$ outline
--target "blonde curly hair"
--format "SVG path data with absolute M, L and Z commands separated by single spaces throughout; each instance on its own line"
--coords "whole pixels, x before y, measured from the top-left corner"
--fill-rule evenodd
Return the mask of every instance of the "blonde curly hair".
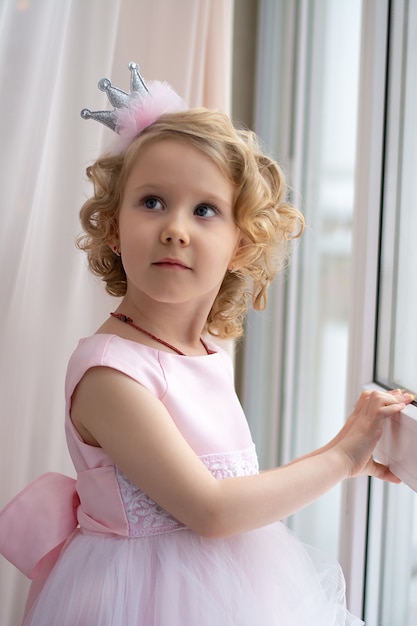
M 105 155 L 87 168 L 87 176 L 94 185 L 94 195 L 81 207 L 80 218 L 85 233 L 77 239 L 77 247 L 87 252 L 90 271 L 104 280 L 107 292 L 118 297 L 125 295 L 127 286 L 126 277 L 121 258 L 114 254 L 107 243 L 118 236 L 118 215 L 126 182 L 139 153 L 146 145 L 167 138 L 186 140 L 211 158 L 236 188 L 234 218 L 241 232 L 242 242 L 233 260 L 233 271 L 227 271 L 207 319 L 205 331 L 220 338 L 234 338 L 242 335 L 244 318 L 251 302 L 255 310 L 265 309 L 267 302 L 267 290 L 271 281 L 288 259 L 291 240 L 300 236 L 304 228 L 304 219 L 300 211 L 288 203 L 285 178 L 278 164 L 263 153 L 258 138 L 250 131 L 236 128 L 224 113 L 206 109 L 194 109 L 179 113 L 165 114 L 147 128 L 132 142 L 124 153 L 116 155 Z

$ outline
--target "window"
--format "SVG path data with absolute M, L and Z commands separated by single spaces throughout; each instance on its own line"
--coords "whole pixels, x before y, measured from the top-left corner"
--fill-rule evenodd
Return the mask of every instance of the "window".
M 417 248 L 415 244 L 417 221 L 417 119 L 415 113 L 417 98 L 417 3 L 412 0 L 397 0 L 389 4 L 387 25 L 388 51 L 388 62 L 385 135 L 383 159 L 383 182 L 381 204 L 381 232 L 375 368 L 374 381 L 382 386 L 406 388 L 417 393 L 417 293 L 413 286 L 417 272 Z M 386 424 L 383 438 L 377 450 L 377 456 L 392 467 L 405 484 L 400 486 L 385 485 L 372 480 L 370 490 L 370 512 L 365 604 L 366 623 L 370 626 L 411 626 L 417 623 L 417 494 L 409 488 L 417 489 L 417 407 L 409 406 L 399 419 L 391 420 Z
M 300 193 L 309 226 L 303 241 L 296 249 L 287 278 L 274 286 L 268 311 L 248 317 L 242 373 L 241 393 L 264 467 L 286 461 L 321 444 L 333 435 L 365 385 L 406 388 L 417 393 L 417 245 L 417 169 L 417 1 L 411 0 L 312 0 L 308 2 L 260 0 L 256 114 L 256 130 L 288 173 L 291 187 Z M 300 537 L 339 556 L 347 579 L 348 604 L 353 613 L 364 617 L 368 626 L 414 626 L 417 622 L 417 494 L 417 406 L 409 406 L 397 421 L 388 421 L 376 456 L 389 463 L 405 484 L 389 485 L 365 478 L 348 482 L 288 521 Z

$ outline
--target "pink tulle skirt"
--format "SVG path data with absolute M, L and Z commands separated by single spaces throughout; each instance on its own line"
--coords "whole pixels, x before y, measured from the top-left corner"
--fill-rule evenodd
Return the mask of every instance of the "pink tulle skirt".
M 101 537 L 76 532 L 67 544 L 34 605 L 24 621 L 24 626 L 356 626 L 364 623 L 347 612 L 344 602 L 344 580 L 338 565 L 321 562 L 283 524 L 279 523 L 258 530 L 223 539 L 202 538 L 187 530 L 140 538 Z

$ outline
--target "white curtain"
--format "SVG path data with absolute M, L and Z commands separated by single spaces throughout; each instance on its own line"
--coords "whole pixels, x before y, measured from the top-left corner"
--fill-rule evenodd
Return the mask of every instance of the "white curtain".
M 1 260 L 0 351 L 0 509 L 31 480 L 47 471 L 74 472 L 66 449 L 63 425 L 63 386 L 67 361 L 79 338 L 90 334 L 116 305 L 115 300 L 105 295 L 103 286 L 87 272 L 84 256 L 74 248 L 74 240 L 79 232 L 78 211 L 89 190 L 85 181 L 85 168 L 99 153 L 111 132 L 94 122 L 82 120 L 79 113 L 84 106 L 91 109 L 109 108 L 106 98 L 97 88 L 99 78 L 109 77 L 116 86 L 129 90 L 128 61 L 138 61 L 144 78 L 167 80 L 191 106 L 205 105 L 228 111 L 230 102 L 233 0 L 0 0 L 0 255 Z M 17 626 L 20 622 L 29 582 L 0 556 L 0 625 Z

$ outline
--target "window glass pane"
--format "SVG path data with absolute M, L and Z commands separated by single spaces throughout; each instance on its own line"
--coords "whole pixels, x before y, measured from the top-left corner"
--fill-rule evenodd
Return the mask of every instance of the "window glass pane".
M 375 554 L 370 554 L 367 578 L 369 586 L 377 586 L 377 591 L 372 602 L 366 602 L 366 612 L 365 619 L 367 626 L 415 626 L 417 622 L 417 494 L 404 485 L 384 485 L 383 503 L 381 509 L 377 512 L 373 511 L 373 515 L 379 515 L 382 519 L 382 551 L 380 565 Z
M 300 248 L 297 361 L 294 404 L 293 457 L 306 453 L 330 440 L 341 426 L 345 418 L 345 390 L 347 361 L 350 276 L 351 266 L 351 238 L 354 192 L 354 181 L 361 14 L 361 1 L 343 2 L 328 0 L 314 3 L 314 12 L 310 21 L 310 48 L 308 52 L 309 85 L 303 170 L 305 174 L 301 190 L 307 226 Z M 294 516 L 288 523 L 307 542 L 320 547 L 328 553 L 338 555 L 341 488 L 336 486 L 330 493 Z
M 262 0 L 258 49 L 259 65 L 256 108 L 256 130 L 287 172 L 289 185 L 297 196 L 294 201 L 304 211 L 307 225 L 301 244 L 297 245 L 285 280 L 277 280 L 271 288 L 268 309 L 264 312 L 250 312 L 248 316 L 240 390 L 263 468 L 287 462 L 328 442 L 344 423 L 350 295 L 351 249 L 356 147 L 357 106 L 362 0 L 313 0 L 306 2 Z M 300 538 L 337 558 L 339 551 L 341 488 L 337 488 L 287 521 Z
M 417 581 L 417 494 L 403 485 L 399 487 L 390 485 L 387 490 L 386 508 L 384 518 L 386 519 L 384 563 L 381 592 L 380 619 L 381 626 L 390 626 L 394 624 L 400 626 L 415 626 L 417 622 L 417 595 L 416 591 Z
M 376 380 L 390 387 L 404 387 L 417 393 L 417 291 L 416 287 L 417 265 L 417 248 L 416 244 L 417 222 L 417 122 L 416 112 L 417 92 L 417 1 L 399 3 L 404 9 L 403 15 L 394 14 L 394 25 L 400 32 L 399 19 L 403 20 L 403 30 L 393 42 L 392 48 L 394 58 L 390 65 L 389 110 L 388 142 L 386 156 L 381 263 L 377 364 Z

